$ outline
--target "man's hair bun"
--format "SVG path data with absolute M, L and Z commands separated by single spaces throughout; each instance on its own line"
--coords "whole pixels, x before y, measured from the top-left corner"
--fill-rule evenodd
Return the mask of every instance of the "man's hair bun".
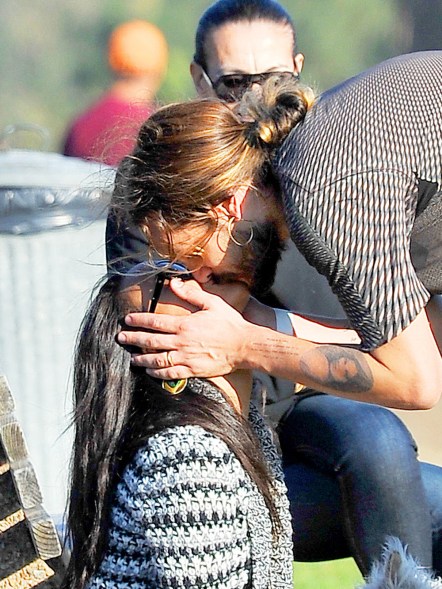
M 260 121 L 257 125 L 257 133 L 259 137 L 264 143 L 268 144 L 272 144 L 274 140 L 275 132 L 277 131 L 275 127 L 272 122 L 266 121 L 268 122 Z
M 241 120 L 246 123 L 245 134 L 250 145 L 254 147 L 269 148 L 277 148 L 296 125 L 302 121 L 314 102 L 315 98 L 313 90 L 300 84 L 295 80 L 282 80 L 276 75 L 268 79 L 259 92 L 252 90 L 246 93 L 238 106 L 236 111 Z

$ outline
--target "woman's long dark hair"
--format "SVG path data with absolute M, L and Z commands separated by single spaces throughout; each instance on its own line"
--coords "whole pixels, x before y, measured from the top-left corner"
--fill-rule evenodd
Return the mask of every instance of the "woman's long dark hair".
M 98 291 L 83 321 L 78 338 L 74 362 L 74 418 L 75 434 L 71 468 L 70 494 L 68 512 L 68 526 L 72 549 L 71 558 L 64 586 L 70 589 L 83 589 L 102 559 L 108 531 L 112 494 L 123 470 L 135 452 L 150 436 L 169 427 L 185 424 L 199 425 L 224 441 L 239 460 L 262 494 L 269 509 L 275 529 L 278 523 L 272 499 L 272 482 L 256 438 L 247 422 L 228 405 L 192 392 L 189 387 L 182 393 L 175 396 L 168 393 L 153 379 L 147 376 L 144 370 L 131 368 L 130 353 L 116 342 L 116 334 L 121 328 L 122 317 L 129 311 L 127 301 L 120 293 L 121 275 L 108 278 Z

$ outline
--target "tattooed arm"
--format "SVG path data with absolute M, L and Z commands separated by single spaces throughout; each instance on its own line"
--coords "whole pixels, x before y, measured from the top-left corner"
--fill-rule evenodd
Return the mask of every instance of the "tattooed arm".
M 239 368 L 256 369 L 336 395 L 398 408 L 411 409 L 426 409 L 437 403 L 442 389 L 442 361 L 424 310 L 399 336 L 368 354 L 344 345 L 321 344 L 276 332 L 264 320 L 259 326 L 248 321 L 218 297 L 204 292 L 195 282 L 172 281 L 171 286 L 175 293 L 201 310 L 185 318 L 168 317 L 164 315 L 138 314 L 127 317 L 129 326 L 152 330 L 156 333 L 131 331 L 120 333 L 120 341 L 152 351 L 135 357 L 134 363 L 145 367 L 152 376 L 169 379 L 225 374 Z
M 293 369 L 297 370 L 296 380 L 313 388 L 346 397 L 403 409 L 426 409 L 434 405 L 440 397 L 442 386 L 442 359 L 434 339 L 436 329 L 434 328 L 436 311 L 429 314 L 433 330 L 432 334 L 425 309 L 398 337 L 368 354 L 357 350 L 360 340 L 353 330 L 331 328 L 297 316 L 293 322 L 298 338 L 291 338 L 272 332 L 267 332 L 265 341 L 262 333 L 259 338 L 246 340 L 257 342 L 249 346 L 256 348 L 259 369 L 293 380 Z M 271 317 L 261 305 L 262 315 L 248 318 L 256 323 L 274 328 Z M 247 356 L 249 361 L 254 357 L 248 349 Z M 440 315 L 442 304 L 438 309 Z
M 249 367 L 304 384 L 312 388 L 340 396 L 402 409 L 428 409 L 438 401 L 442 387 L 442 362 L 429 329 L 424 310 L 409 327 L 393 340 L 368 354 L 347 345 L 320 344 L 310 341 L 277 333 L 267 328 L 248 325 L 244 330 L 242 352 L 243 362 Z

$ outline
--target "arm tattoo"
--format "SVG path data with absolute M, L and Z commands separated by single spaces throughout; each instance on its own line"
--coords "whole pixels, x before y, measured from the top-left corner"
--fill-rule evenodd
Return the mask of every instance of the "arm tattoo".
M 364 357 L 364 353 L 344 347 L 329 345 L 323 345 L 304 354 L 300 359 L 300 365 L 306 376 L 333 389 L 338 392 L 356 392 L 361 393 L 369 391 L 373 385 L 373 376 L 369 366 Z

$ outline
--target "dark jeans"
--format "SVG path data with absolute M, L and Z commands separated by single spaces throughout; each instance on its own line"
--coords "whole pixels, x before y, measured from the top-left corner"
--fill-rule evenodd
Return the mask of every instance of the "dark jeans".
M 440 576 L 442 572 L 442 468 L 418 462 L 416 445 L 404 424 L 390 411 L 381 407 L 321 394 L 300 398 L 283 420 L 279 431 L 294 528 L 294 559 L 298 561 L 321 561 L 353 556 L 363 575 L 367 573 L 373 561 L 379 558 L 386 536 L 395 535 L 409 546 L 410 553 L 424 566 L 433 567 Z

